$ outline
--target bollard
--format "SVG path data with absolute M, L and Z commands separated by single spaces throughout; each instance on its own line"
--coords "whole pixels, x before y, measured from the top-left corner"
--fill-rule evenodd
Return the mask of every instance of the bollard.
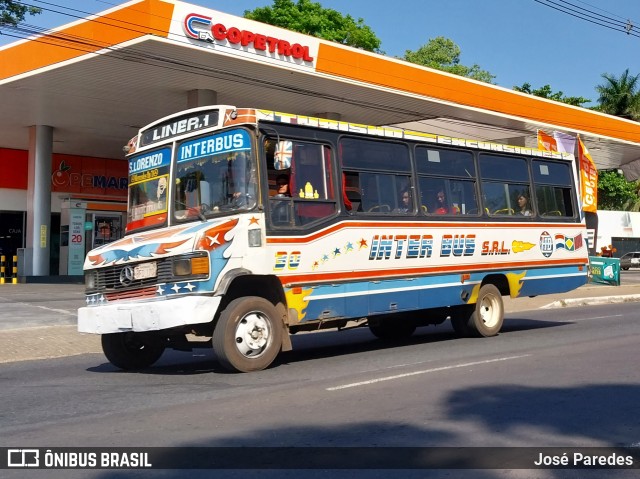
M 18 282 L 18 257 L 17 255 L 13 255 L 12 276 L 12 284 L 17 284 Z
M 3 254 L 0 257 L 0 284 L 5 284 L 5 278 L 6 274 L 5 269 L 5 262 L 6 258 Z

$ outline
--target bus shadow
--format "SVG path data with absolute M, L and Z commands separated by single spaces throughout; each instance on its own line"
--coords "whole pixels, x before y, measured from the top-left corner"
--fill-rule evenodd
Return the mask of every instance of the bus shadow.
M 450 341 L 476 341 L 482 338 L 459 338 L 450 326 L 449 321 L 440 325 L 420 327 L 410 338 L 392 341 L 379 339 L 373 336 L 366 326 L 343 330 L 330 330 L 296 334 L 292 336 L 293 350 L 280 354 L 268 369 L 277 368 L 281 366 L 322 359 L 326 359 L 363 353 L 423 345 L 435 344 Z M 86 369 L 90 372 L 105 373 L 171 375 L 232 374 L 220 366 L 211 348 L 201 348 L 188 352 L 167 350 L 154 366 L 133 372 L 123 371 L 108 363 Z M 500 335 L 518 332 L 570 325 L 568 321 L 550 321 L 519 318 L 509 318 L 502 329 Z

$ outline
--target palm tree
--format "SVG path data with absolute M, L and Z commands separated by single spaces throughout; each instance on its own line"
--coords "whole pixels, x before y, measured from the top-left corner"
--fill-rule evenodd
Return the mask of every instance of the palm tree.
M 596 90 L 600 95 L 598 99 L 600 111 L 617 116 L 638 121 L 640 118 L 640 91 L 638 91 L 640 75 L 630 76 L 627 68 L 620 77 L 606 73 L 601 76 L 606 80 L 604 84 L 596 86 Z

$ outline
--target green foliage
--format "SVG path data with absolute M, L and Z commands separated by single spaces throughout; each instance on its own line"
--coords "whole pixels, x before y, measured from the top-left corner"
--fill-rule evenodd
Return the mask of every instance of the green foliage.
M 344 16 L 336 10 L 325 8 L 319 3 L 308 0 L 298 0 L 296 4 L 293 0 L 274 0 L 273 6 L 261 7 L 253 10 L 244 12 L 244 17 L 250 19 L 325 39 L 331 41 L 382 54 L 380 50 L 381 41 L 365 23 L 361 17 L 356 20 L 349 15 Z
M 575 106 L 583 107 L 585 103 L 591 102 L 591 100 L 583 97 L 565 97 L 562 91 L 554 92 L 548 84 L 536 89 L 532 89 L 531 83 L 526 82 L 521 87 L 515 86 L 512 88 L 517 91 L 548 99 L 556 101 Z
M 470 67 L 466 66 L 460 64 L 461 49 L 451 39 L 440 36 L 433 39 L 429 39 L 428 43 L 424 45 L 415 51 L 405 50 L 404 60 L 417 64 L 462 76 L 485 82 L 492 83 L 495 76 L 489 72 L 481 69 L 479 65 L 475 64 Z
M 606 73 L 602 75 L 605 81 L 603 84 L 596 86 L 596 89 L 599 94 L 599 111 L 613 115 L 637 121 L 640 121 L 640 91 L 638 91 L 640 74 L 634 76 L 629 74 L 629 69 L 626 69 L 619 77 Z
M 629 182 L 616 170 L 603 170 L 598 172 L 598 209 L 603 210 L 626 211 L 631 210 L 638 201 L 638 186 L 637 182 Z
M 27 14 L 32 15 L 41 13 L 41 9 L 36 7 L 24 5 L 24 4 L 10 0 L 0 0 L 0 25 L 10 25 L 14 26 L 25 19 L 24 18 Z

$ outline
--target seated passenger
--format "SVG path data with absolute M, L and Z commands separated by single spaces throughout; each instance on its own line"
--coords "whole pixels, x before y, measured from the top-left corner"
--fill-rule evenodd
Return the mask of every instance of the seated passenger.
M 436 206 L 434 209 L 434 213 L 438 215 L 453 214 L 457 214 L 459 211 L 457 207 L 450 207 L 446 200 L 446 196 L 443 190 L 439 190 L 437 194 L 436 202 Z
M 410 195 L 409 190 L 403 190 L 400 197 L 400 203 L 398 207 L 394 209 L 394 212 L 401 213 L 408 213 L 411 209 L 411 199 Z
M 277 192 L 275 196 L 278 197 L 290 197 L 289 186 L 289 176 L 286 174 L 280 174 L 276 179 Z
M 518 204 L 520 209 L 519 214 L 525 216 L 531 216 L 532 214 L 531 207 L 530 209 L 529 201 L 527 197 L 523 195 L 519 195 L 517 199 Z

